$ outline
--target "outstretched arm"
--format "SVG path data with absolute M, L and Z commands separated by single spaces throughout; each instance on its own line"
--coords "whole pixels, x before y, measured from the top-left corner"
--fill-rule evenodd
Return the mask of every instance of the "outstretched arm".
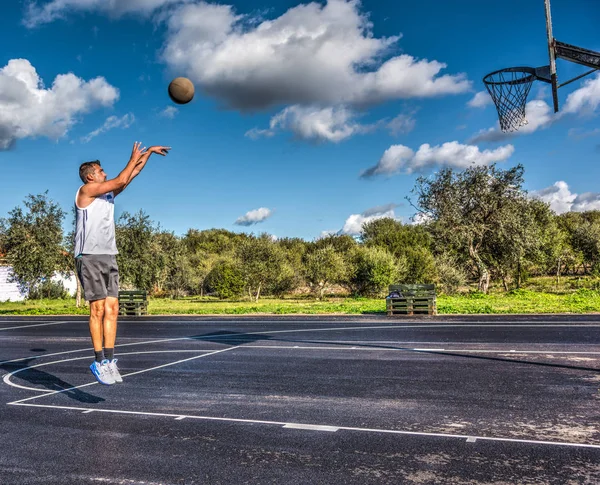
M 141 143 L 135 142 L 132 151 L 131 156 L 126 166 L 116 178 L 102 182 L 86 183 L 81 189 L 81 194 L 84 199 L 91 199 L 109 192 L 118 190 L 126 185 L 138 162 L 141 156 L 145 154 L 144 149 L 140 149 Z
M 122 192 L 141 171 L 142 171 L 153 152 L 163 156 L 167 154 L 171 147 L 159 146 L 152 146 L 145 151 L 140 157 L 137 162 L 129 178 L 123 187 L 118 188 L 113 191 L 115 196 L 115 197 Z

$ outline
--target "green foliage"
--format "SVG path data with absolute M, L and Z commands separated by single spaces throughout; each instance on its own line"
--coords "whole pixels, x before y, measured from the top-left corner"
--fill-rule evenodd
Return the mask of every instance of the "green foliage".
M 206 283 L 210 291 L 216 293 L 219 298 L 225 299 L 237 297 L 243 293 L 245 286 L 244 276 L 238 262 L 230 258 L 223 258 L 216 262 L 206 279 Z
M 382 218 L 365 223 L 362 228 L 360 238 L 363 243 L 368 246 L 375 246 L 385 248 L 394 255 L 399 258 L 405 255 L 407 248 L 430 248 L 433 241 L 431 236 L 426 227 L 419 225 L 405 225 L 398 221 L 391 218 Z
M 397 283 L 431 283 L 435 278 L 435 266 L 433 254 L 431 250 L 433 240 L 426 227 L 419 225 L 404 225 L 400 222 L 390 218 L 381 218 L 364 224 L 361 235 L 361 239 L 366 246 L 383 248 L 391 253 L 403 267 L 403 271 L 398 276 Z
M 389 285 L 395 283 L 400 279 L 400 275 L 406 271 L 406 263 L 404 259 L 399 260 L 393 256 L 390 252 L 383 248 L 375 247 L 357 246 L 352 252 L 348 264 L 348 269 L 345 283 L 352 293 L 356 295 L 367 296 L 380 296 L 387 291 Z
M 223 229 L 210 229 L 201 231 L 194 229 L 190 229 L 183 238 L 184 243 L 190 253 L 204 252 L 210 254 L 221 255 L 232 255 L 239 243 L 249 238 L 246 234 L 239 234 Z
M 336 252 L 340 254 L 348 254 L 353 249 L 357 246 L 357 242 L 352 236 L 344 234 L 341 235 L 337 234 L 328 235 L 317 240 L 311 244 L 311 249 L 322 249 L 330 246 L 333 247 Z
M 239 244 L 236 249 L 236 256 L 239 261 L 243 276 L 250 291 L 254 296 L 257 301 L 260 296 L 261 290 L 269 287 L 276 288 L 278 284 L 282 283 L 284 279 L 290 279 L 293 275 L 286 263 L 285 255 L 283 251 L 272 239 L 269 235 L 264 234 L 257 237 L 252 236 L 246 239 Z
M 12 266 L 12 270 L 15 280 L 24 291 L 29 292 L 39 286 L 44 279 L 49 279 L 57 272 L 67 272 L 63 237 L 62 224 L 65 214 L 58 204 L 48 198 L 46 192 L 38 195 L 28 195 L 24 201 L 25 208 L 17 207 L 10 211 L 8 219 L 2 221 L 2 246 L 8 263 Z
M 46 280 L 40 284 L 31 289 L 28 295 L 28 300 L 40 300 L 45 298 L 50 299 L 66 299 L 70 297 L 62 282 L 58 281 Z
M 467 275 L 455 258 L 446 253 L 442 253 L 435 258 L 436 280 L 436 289 L 439 294 L 445 294 L 450 295 L 454 294 L 463 286 L 467 284 Z
M 345 262 L 343 258 L 335 249 L 332 245 L 330 245 L 311 250 L 306 254 L 303 260 L 306 280 L 314 293 L 322 300 L 325 292 L 330 284 L 344 281 L 346 270 Z
M 440 246 L 449 251 L 461 253 L 468 256 L 477 273 L 479 289 L 484 292 L 488 291 L 492 271 L 500 267 L 506 273 L 506 267 L 514 264 L 515 259 L 519 260 L 526 250 L 528 229 L 523 220 L 523 209 L 526 204 L 526 195 L 523 189 L 523 167 L 519 165 L 507 170 L 497 169 L 493 163 L 489 166 L 472 166 L 461 172 L 448 168 L 442 169 L 432 178 L 418 177 L 413 193 L 417 194 L 420 211 L 428 221 Z
M 188 292 L 193 285 L 194 272 L 185 246 L 182 240 L 178 238 L 171 232 L 167 232 L 163 231 L 154 235 L 154 251 L 156 255 L 158 272 L 157 279 L 155 286 L 158 291 L 165 290 L 169 292 L 170 296 L 177 298 L 182 296 Z
M 138 289 L 150 291 L 157 289 L 159 284 L 161 267 L 164 263 L 157 255 L 158 251 L 155 242 L 155 236 L 160 232 L 158 228 L 144 211 L 140 210 L 135 214 L 124 212 L 116 223 L 116 241 L 119 252 L 117 258 L 121 284 Z

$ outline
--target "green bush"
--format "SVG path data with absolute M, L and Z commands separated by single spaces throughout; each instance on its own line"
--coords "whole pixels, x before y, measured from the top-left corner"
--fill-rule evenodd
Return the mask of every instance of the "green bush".
M 217 262 L 207 277 L 206 282 L 210 292 L 214 292 L 222 299 L 238 297 L 243 293 L 245 286 L 244 278 L 241 269 L 237 263 L 230 259 L 224 259 Z
M 65 299 L 70 297 L 64 286 L 62 282 L 57 282 L 49 280 L 45 280 L 39 285 L 31 289 L 28 296 L 28 300 L 38 300 L 46 298 L 49 299 Z
M 380 296 L 387 291 L 388 286 L 396 282 L 399 278 L 406 265 L 405 260 L 397 260 L 390 252 L 383 248 L 377 247 L 368 247 L 362 246 L 354 249 L 348 265 L 348 278 L 346 284 L 353 294 L 363 296 Z
M 459 266 L 455 260 L 446 254 L 442 254 L 435 258 L 435 262 L 437 275 L 436 286 L 439 293 L 450 295 L 456 294 L 460 287 L 466 285 L 467 280 L 467 276 L 463 268 Z

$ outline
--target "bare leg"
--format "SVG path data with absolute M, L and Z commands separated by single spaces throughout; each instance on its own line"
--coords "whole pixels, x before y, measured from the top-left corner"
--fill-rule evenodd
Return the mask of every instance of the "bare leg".
M 104 348 L 114 348 L 116 339 L 118 310 L 119 309 L 118 298 L 112 297 L 107 297 L 104 306 Z
M 90 314 L 89 325 L 94 351 L 98 352 L 103 350 L 103 323 L 105 312 L 105 299 L 97 300 L 90 302 Z

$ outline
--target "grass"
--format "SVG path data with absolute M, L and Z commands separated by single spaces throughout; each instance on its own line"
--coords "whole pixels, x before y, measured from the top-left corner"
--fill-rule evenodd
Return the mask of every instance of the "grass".
M 524 288 L 507 292 L 494 288 L 486 295 L 468 289 L 460 294 L 452 296 L 439 295 L 437 300 L 438 314 L 487 314 L 534 313 L 591 313 L 600 312 L 600 280 L 596 278 L 572 278 L 562 278 L 559 286 L 553 278 L 534 278 L 528 281 Z M 324 302 L 305 297 L 277 299 L 273 298 L 262 298 L 257 302 L 246 300 L 220 300 L 209 297 L 187 297 L 181 299 L 151 298 L 149 302 L 149 311 L 150 315 L 171 314 L 250 314 L 254 313 L 279 314 L 385 314 L 385 299 L 329 297 Z M 39 300 L 19 302 L 0 302 L 0 315 L 85 315 L 89 312 L 86 306 L 76 308 L 74 298 L 63 300 Z

